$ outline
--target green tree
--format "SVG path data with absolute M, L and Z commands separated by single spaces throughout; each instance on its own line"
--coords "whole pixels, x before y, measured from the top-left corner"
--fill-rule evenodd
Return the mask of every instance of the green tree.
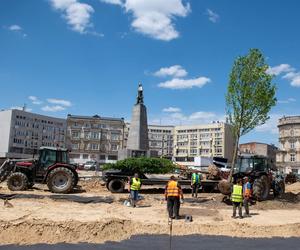
M 241 56 L 236 59 L 230 74 L 226 98 L 226 111 L 229 123 L 232 125 L 233 133 L 235 140 L 232 162 L 232 166 L 229 179 L 231 180 L 235 163 L 237 158 L 238 148 L 240 137 L 248 133 L 256 127 L 265 123 L 269 118 L 268 114 L 271 109 L 276 103 L 276 96 L 275 98 L 276 86 L 271 82 L 274 76 L 267 73 L 268 66 L 263 55 L 259 49 L 250 49 L 249 53 L 245 56 Z
M 133 172 L 145 173 L 152 174 L 160 174 L 169 173 L 175 170 L 175 166 L 172 161 L 162 158 L 148 158 L 142 157 L 140 158 L 130 158 L 123 160 L 117 161 L 116 163 L 112 164 L 105 164 L 103 168 L 103 170 L 113 169 L 124 170 L 129 170 Z

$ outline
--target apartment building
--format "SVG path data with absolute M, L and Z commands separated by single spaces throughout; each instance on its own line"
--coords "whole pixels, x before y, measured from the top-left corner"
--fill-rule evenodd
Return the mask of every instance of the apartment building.
M 282 172 L 287 173 L 294 172 L 292 173 L 300 174 L 300 116 L 285 116 L 280 118 L 278 123 L 279 135 L 279 150 L 276 156 L 276 165 Z
M 148 125 L 148 132 L 149 150 L 152 151 L 157 151 L 157 155 L 160 157 L 163 156 L 171 159 L 173 155 L 173 147 L 174 143 L 173 139 L 174 131 L 174 126 L 170 125 Z M 124 132 L 124 148 L 128 147 L 127 146 L 127 140 L 130 128 L 130 123 L 126 123 L 126 126 Z
M 118 150 L 124 148 L 124 142 L 125 124 L 123 118 L 102 117 L 97 115 L 93 116 L 78 116 L 69 114 L 67 117 L 67 144 L 71 149 L 70 158 L 77 163 L 84 163 L 90 160 L 95 160 L 102 164 L 117 161 Z
M 0 158 L 24 158 L 33 156 L 41 146 L 61 147 L 65 147 L 66 123 L 65 119 L 56 118 L 32 113 L 21 110 L 11 109 L 13 110 L 8 110 L 0 111 Z
M 162 156 L 167 158 L 172 159 L 173 153 L 174 139 L 173 134 L 174 136 L 174 126 L 154 125 L 148 125 L 148 130 L 149 148 L 150 150 L 157 151 L 158 155 L 158 156 Z
M 193 125 L 175 126 L 174 131 L 174 140 L 173 155 L 176 161 L 182 162 L 187 161 L 193 161 L 195 156 L 212 157 L 221 157 L 226 158 L 231 162 L 234 146 L 234 140 L 231 129 L 231 126 L 225 123 L 221 122 L 216 122 L 209 124 L 197 125 Z

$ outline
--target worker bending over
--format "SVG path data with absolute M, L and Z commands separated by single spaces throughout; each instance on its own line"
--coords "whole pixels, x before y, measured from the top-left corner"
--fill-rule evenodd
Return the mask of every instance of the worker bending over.
M 167 202 L 167 208 L 170 220 L 171 219 L 179 219 L 180 201 L 180 196 L 182 200 L 184 199 L 182 190 L 180 184 L 176 181 L 174 176 L 171 176 L 169 181 L 166 186 L 165 191 L 165 199 Z
M 136 207 L 138 199 L 140 188 L 141 190 L 141 181 L 139 177 L 138 173 L 135 173 L 133 177 L 131 178 L 130 178 L 128 191 L 130 192 L 131 204 L 132 207 Z
M 199 187 L 200 189 L 201 181 L 201 174 L 199 173 L 195 173 L 195 171 L 192 175 L 191 180 L 192 193 L 192 197 L 196 197 L 197 198 Z
M 243 192 L 242 179 L 238 179 L 237 183 L 233 185 L 231 196 L 231 200 L 233 205 L 233 214 L 232 218 L 237 218 L 236 215 L 236 210 L 238 207 L 239 214 L 239 218 L 241 219 L 243 218 L 242 214 L 243 198 Z

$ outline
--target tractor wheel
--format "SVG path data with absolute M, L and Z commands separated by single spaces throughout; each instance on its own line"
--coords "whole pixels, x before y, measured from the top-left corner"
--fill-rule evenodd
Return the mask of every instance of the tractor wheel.
M 54 169 L 49 173 L 47 180 L 47 185 L 50 191 L 54 193 L 68 193 L 72 191 L 75 185 L 76 179 L 75 175 L 74 174 L 70 169 L 63 167 L 59 167 Z
M 26 190 L 28 185 L 28 180 L 27 175 L 21 172 L 15 172 L 10 175 L 7 180 L 7 183 L 9 190 L 13 191 L 17 191 Z
M 270 190 L 270 184 L 268 179 L 267 176 L 263 175 L 262 176 L 258 178 L 254 181 L 253 188 L 253 194 L 255 198 L 259 201 L 265 200 L 268 198 Z
M 120 193 L 124 192 L 124 188 L 125 186 L 124 182 L 118 179 L 115 179 L 111 180 L 108 184 L 108 189 L 113 193 Z

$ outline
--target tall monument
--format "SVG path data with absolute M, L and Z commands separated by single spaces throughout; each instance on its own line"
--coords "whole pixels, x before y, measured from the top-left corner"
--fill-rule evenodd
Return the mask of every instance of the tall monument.
M 157 152 L 149 151 L 148 129 L 147 118 L 147 112 L 146 107 L 144 103 L 143 89 L 142 84 L 139 84 L 136 104 L 133 106 L 130 126 L 126 149 L 122 149 L 118 151 L 118 160 L 120 160 L 131 157 L 143 157 L 156 156 Z
M 147 151 L 149 149 L 148 132 L 147 115 L 146 106 L 144 105 L 143 94 L 143 89 L 142 84 L 139 84 L 138 88 L 138 92 L 136 104 L 133 107 L 131 120 L 129 133 L 127 143 L 127 147 L 128 149 L 137 150 Z

